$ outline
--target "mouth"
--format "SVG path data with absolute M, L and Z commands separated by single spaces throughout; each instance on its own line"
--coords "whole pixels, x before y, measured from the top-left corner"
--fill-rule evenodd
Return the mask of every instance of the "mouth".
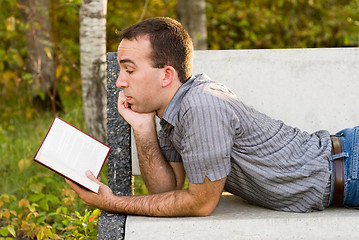
M 132 98 L 132 97 L 128 95 L 126 95 L 128 94 L 124 92 L 124 91 L 123 89 L 123 94 L 125 98 L 125 99 L 127 102 L 133 99 Z
M 125 96 L 126 98 L 127 103 L 128 102 L 132 100 L 133 98 L 130 96 Z

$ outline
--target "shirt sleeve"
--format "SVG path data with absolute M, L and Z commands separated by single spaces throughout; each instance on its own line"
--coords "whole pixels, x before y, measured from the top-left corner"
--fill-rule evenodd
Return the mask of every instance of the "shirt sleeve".
M 206 176 L 212 181 L 218 180 L 227 176 L 231 169 L 231 153 L 234 141 L 235 134 L 234 125 L 232 120 L 234 115 L 228 102 L 211 95 L 202 95 L 193 103 L 183 104 L 189 106 L 185 110 L 180 112 L 181 123 L 178 130 L 183 132 L 183 138 L 181 142 L 181 147 L 179 151 L 183 161 L 185 170 L 189 180 L 192 183 L 203 183 Z

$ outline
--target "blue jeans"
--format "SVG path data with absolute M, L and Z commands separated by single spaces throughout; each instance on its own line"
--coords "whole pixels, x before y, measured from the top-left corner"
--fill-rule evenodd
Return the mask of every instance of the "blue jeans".
M 339 138 L 341 143 L 343 152 L 337 155 L 333 155 L 331 161 L 331 169 L 333 169 L 333 164 L 332 160 L 340 157 L 344 157 L 344 175 L 345 179 L 344 194 L 344 200 L 343 205 L 349 207 L 354 207 L 359 209 L 359 147 L 359 126 L 352 128 L 344 129 L 336 134 Z M 333 194 L 333 184 L 334 180 L 332 171 L 331 183 L 332 181 L 331 188 L 330 203 L 332 202 Z

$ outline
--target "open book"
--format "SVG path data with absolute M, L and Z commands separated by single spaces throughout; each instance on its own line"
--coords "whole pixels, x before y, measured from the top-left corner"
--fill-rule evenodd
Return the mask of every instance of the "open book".
M 34 160 L 63 176 L 92 191 L 98 194 L 99 185 L 86 177 L 85 173 L 88 169 L 97 177 L 98 177 L 111 150 L 111 148 L 92 137 L 68 123 L 58 117 L 55 117 L 50 128 L 47 133 L 34 158 Z

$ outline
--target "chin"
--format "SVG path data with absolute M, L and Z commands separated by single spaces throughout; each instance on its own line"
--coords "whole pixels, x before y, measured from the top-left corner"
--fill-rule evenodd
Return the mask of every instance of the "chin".
M 133 105 L 131 105 L 131 110 L 138 113 L 144 113 L 146 112 Z

